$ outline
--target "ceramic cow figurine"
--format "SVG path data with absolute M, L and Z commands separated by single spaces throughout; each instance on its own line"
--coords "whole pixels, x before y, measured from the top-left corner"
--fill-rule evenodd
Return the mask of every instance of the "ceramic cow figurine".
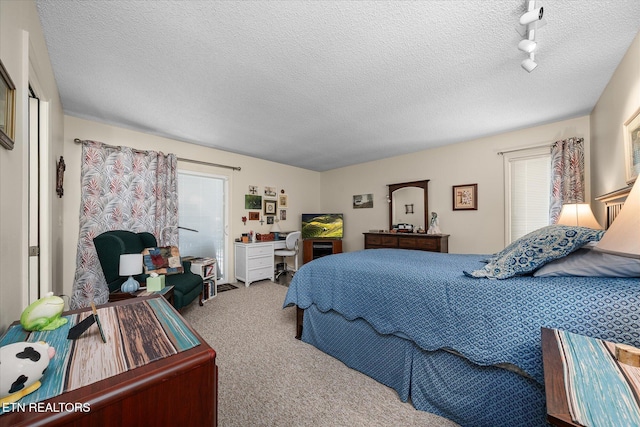
M 26 395 L 38 389 L 41 384 L 40 380 L 49 364 L 50 359 L 54 357 L 55 353 L 55 349 L 44 342 L 19 342 L 0 347 L 0 405 L 11 403 L 15 402 Z

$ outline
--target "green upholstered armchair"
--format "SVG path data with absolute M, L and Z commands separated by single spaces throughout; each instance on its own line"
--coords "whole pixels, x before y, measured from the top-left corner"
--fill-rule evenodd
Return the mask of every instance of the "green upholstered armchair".
M 93 239 L 94 245 L 110 292 L 118 290 L 126 278 L 119 275 L 119 262 L 121 254 L 141 253 L 144 249 L 157 246 L 156 238 L 150 233 L 146 232 L 136 233 L 123 230 L 116 230 L 103 233 Z M 167 275 L 165 284 L 174 286 L 173 304 L 176 309 L 180 309 L 188 305 L 202 293 L 203 281 L 202 277 L 191 272 L 189 261 L 182 261 L 184 273 Z M 142 274 L 134 277 L 139 281 L 145 281 L 148 275 Z

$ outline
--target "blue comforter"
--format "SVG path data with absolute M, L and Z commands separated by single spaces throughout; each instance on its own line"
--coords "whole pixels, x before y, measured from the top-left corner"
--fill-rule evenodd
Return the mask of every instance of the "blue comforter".
M 472 271 L 481 267 L 486 256 L 449 254 L 393 249 L 376 249 L 339 254 L 321 258 L 304 265 L 294 276 L 284 302 L 285 307 L 294 304 L 304 309 L 314 304 L 322 311 L 334 310 L 348 319 L 363 318 L 381 334 L 395 334 L 412 340 L 424 350 L 450 349 L 458 352 L 476 364 L 485 365 L 509 363 L 517 366 L 543 385 L 543 377 L 540 327 L 556 328 L 611 341 L 640 346 L 640 279 L 565 277 L 544 277 L 521 276 L 503 280 L 479 279 L 465 276 L 463 270 Z

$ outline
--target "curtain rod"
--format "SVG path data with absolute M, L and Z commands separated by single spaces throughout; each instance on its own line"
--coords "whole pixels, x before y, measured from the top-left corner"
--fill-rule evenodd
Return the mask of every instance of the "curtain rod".
M 543 145 L 539 145 L 524 147 L 516 149 L 509 150 L 505 150 L 497 152 L 497 155 L 503 155 L 509 153 L 534 149 L 539 148 L 549 147 L 550 148 L 554 145 L 552 144 L 541 144 Z
M 197 160 L 182 158 L 177 156 L 177 160 L 180 161 L 198 164 L 209 166 L 224 168 L 229 169 L 240 171 L 242 167 L 237 167 L 233 166 L 214 163 Z M 108 144 L 102 143 L 103 146 L 110 148 L 120 148 L 120 146 L 116 146 Z M 148 151 L 146 150 L 131 149 L 135 152 L 142 153 L 148 153 Z M 82 139 L 76 138 L 75 137 L 74 142 L 78 144 L 82 143 Z

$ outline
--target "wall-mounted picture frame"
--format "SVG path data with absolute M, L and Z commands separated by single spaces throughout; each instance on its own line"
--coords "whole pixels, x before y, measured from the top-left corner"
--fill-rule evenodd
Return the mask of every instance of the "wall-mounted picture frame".
M 63 156 L 60 156 L 60 158 L 56 165 L 56 192 L 58 197 L 62 197 L 64 193 L 63 185 L 64 177 L 64 173 L 66 169 L 66 165 L 64 161 Z
M 0 61 L 0 145 L 11 151 L 14 147 L 15 131 L 15 96 L 16 88 L 1 60 Z
M 278 197 L 278 204 L 280 208 L 282 208 L 286 209 L 288 206 L 288 198 L 286 194 L 280 194 Z
M 276 188 L 272 186 L 265 186 L 264 193 L 264 197 L 275 198 L 277 193 L 276 192 Z
M 478 184 L 468 184 L 464 185 L 453 186 L 453 210 L 478 210 Z
M 279 220 L 283 221 L 287 219 L 287 210 L 283 209 L 280 209 L 279 214 Z
M 367 194 L 353 195 L 353 198 L 352 205 L 354 209 L 369 208 L 373 208 L 373 196 L 372 192 Z
M 625 152 L 626 176 L 626 181 L 629 186 L 636 181 L 640 172 L 640 106 L 623 125 L 624 134 Z
M 264 212 L 263 210 L 264 215 L 275 215 L 276 213 L 276 200 L 264 200 Z
M 250 210 L 254 210 L 258 209 L 258 210 L 262 208 L 262 196 L 258 195 L 246 194 L 245 197 L 245 209 Z
M 274 223 L 274 221 L 275 217 L 273 216 L 268 216 L 266 217 L 267 221 L 268 226 L 269 225 L 273 225 Z
M 260 212 L 258 212 L 252 211 L 248 213 L 249 219 L 249 220 L 253 220 L 258 221 L 260 220 Z

